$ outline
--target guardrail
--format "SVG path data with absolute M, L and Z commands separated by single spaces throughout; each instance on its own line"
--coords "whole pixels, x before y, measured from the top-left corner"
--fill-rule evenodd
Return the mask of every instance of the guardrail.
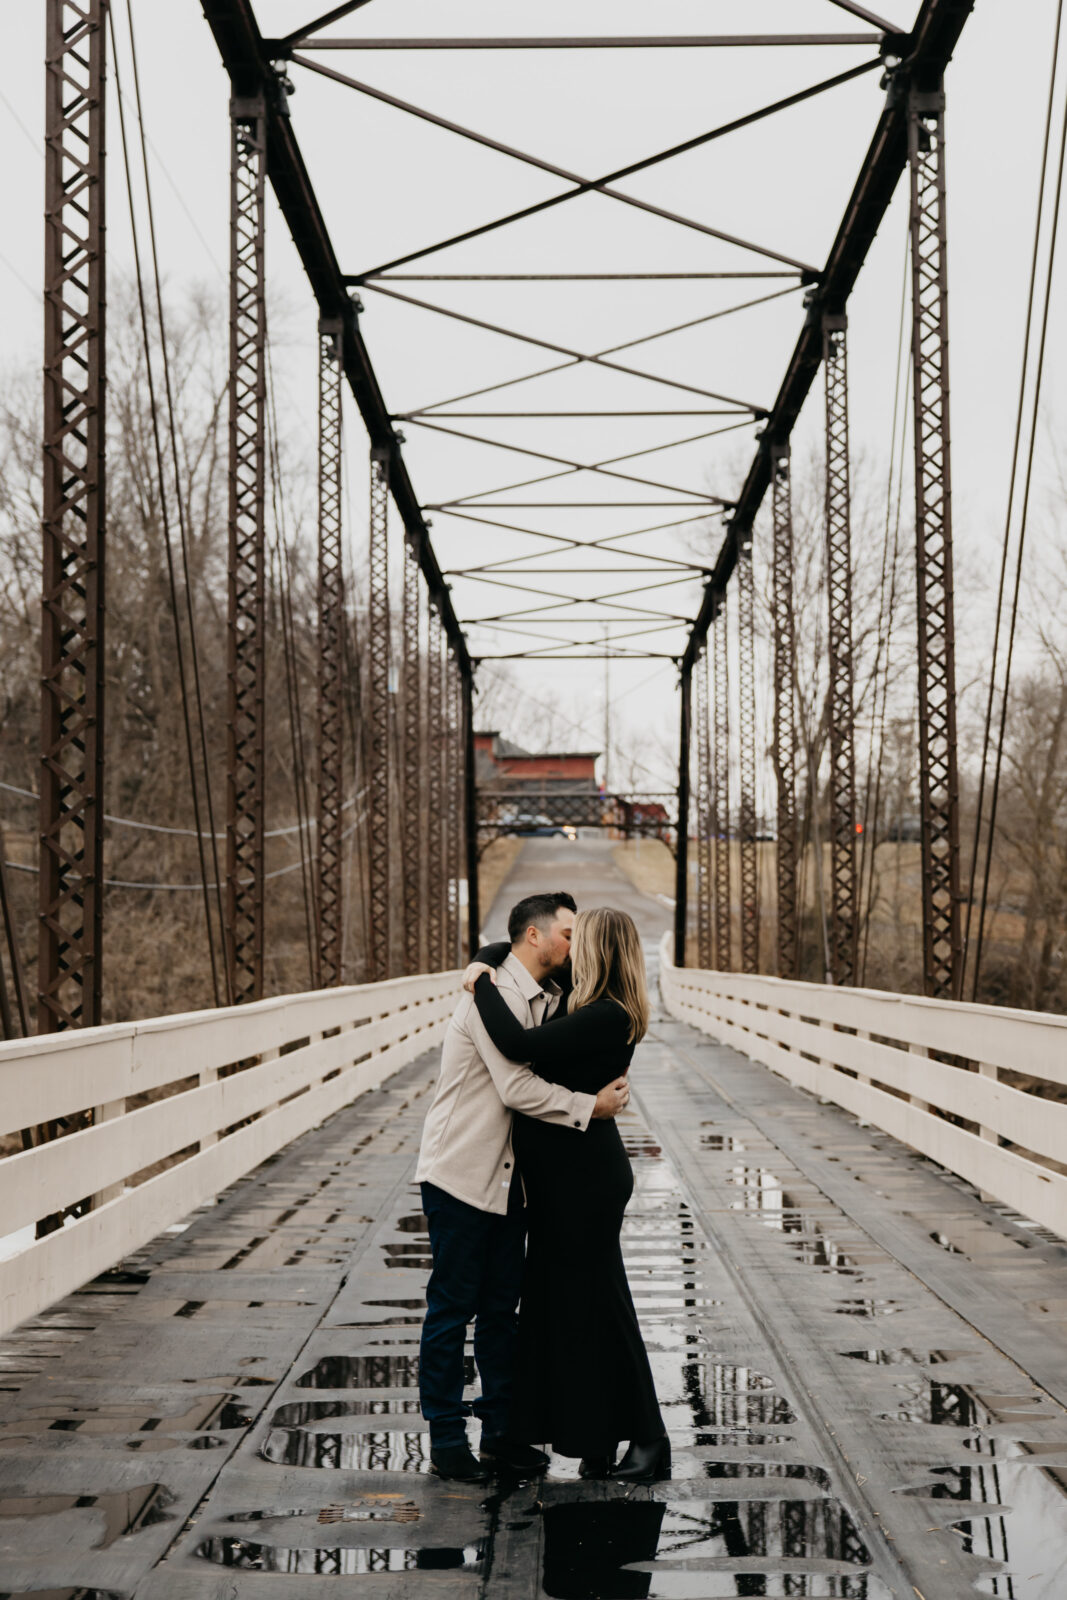
M 90 1196 L 91 1210 L 0 1261 L 0 1333 L 41 1311 L 152 1239 L 296 1138 L 439 1042 L 456 1001 L 458 973 L 448 972 L 277 998 L 235 1007 L 47 1035 L 0 1044 L 0 1135 L 31 1129 L 93 1110 L 93 1125 L 0 1159 L 0 1243 Z M 147 1177 L 147 1170 L 180 1153 L 182 1159 Z M 158 1097 L 130 1109 L 129 1101 L 152 1094 Z
M 907 1144 L 1021 1214 L 1067 1238 L 1067 1176 L 1031 1157 L 1067 1163 L 1067 1103 L 1000 1081 L 1001 1072 L 1020 1073 L 1048 1084 L 1067 1085 L 1067 1017 L 882 992 L 676 967 L 667 936 L 660 953 L 660 987 L 668 1012 L 767 1066 L 801 1088 L 841 1106 Z

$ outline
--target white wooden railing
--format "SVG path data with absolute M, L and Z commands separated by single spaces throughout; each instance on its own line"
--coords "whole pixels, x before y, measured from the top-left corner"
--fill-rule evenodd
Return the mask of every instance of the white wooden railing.
M 0 1159 L 0 1319 L 0 1333 L 30 1317 L 130 1254 L 296 1138 L 439 1042 L 457 998 L 458 974 L 442 973 L 276 998 L 248 1005 L 55 1034 L 0 1044 L 0 1134 L 13 1134 L 93 1109 L 94 1125 Z M 93 1209 L 56 1231 L 34 1240 L 35 1224 L 91 1196 Z M 146 1170 L 180 1153 L 183 1158 L 140 1182 Z M 129 1101 L 149 1094 L 158 1097 L 131 1110 Z
M 1067 1017 L 889 993 L 673 966 L 670 941 L 665 938 L 660 953 L 660 985 L 665 1007 L 673 1015 L 769 1067 L 798 1086 L 839 1105 L 904 1142 L 1023 1215 L 1067 1238 L 1067 1177 L 1031 1156 L 1067 1164 L 1067 1103 L 999 1081 L 1001 1071 L 1024 1074 L 1045 1084 L 1067 1085 Z M 964 1119 L 971 1127 L 959 1126 L 938 1112 Z

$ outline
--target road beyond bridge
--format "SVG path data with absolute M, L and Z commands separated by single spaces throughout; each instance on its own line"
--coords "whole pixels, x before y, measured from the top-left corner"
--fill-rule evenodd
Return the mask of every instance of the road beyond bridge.
M 430 1050 L 295 1141 L 204 1207 L 0 1343 L 0 1592 L 65 1597 L 208 1600 L 314 1596 L 326 1575 L 345 1575 L 357 1596 L 605 1597 L 809 1596 L 814 1600 L 960 1600 L 975 1593 L 1041 1600 L 1062 1596 L 1067 1556 L 1067 1249 L 1053 1236 L 982 1200 L 965 1182 L 659 1009 L 633 1066 L 635 1100 L 622 1126 L 638 1182 L 623 1236 L 627 1265 L 674 1445 L 674 1480 L 637 1490 L 578 1482 L 574 1462 L 555 1458 L 545 1479 L 477 1489 L 433 1478 L 415 1384 L 429 1245 L 411 1176 L 437 1056 Z M 609 900 L 636 912 L 650 945 L 670 910 L 623 881 L 603 845 L 538 839 L 527 844 L 488 921 L 533 882 L 571 883 L 584 906 Z

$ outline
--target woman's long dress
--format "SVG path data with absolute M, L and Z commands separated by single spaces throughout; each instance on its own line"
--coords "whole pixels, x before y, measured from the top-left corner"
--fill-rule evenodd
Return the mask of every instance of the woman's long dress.
M 663 1434 L 664 1426 L 623 1263 L 619 1232 L 634 1183 L 630 1162 L 614 1119 L 591 1121 L 585 1133 L 516 1114 L 513 1133 L 516 1162 L 527 1196 L 528 1246 L 520 1312 L 511 1433 L 516 1440 L 550 1445 L 558 1454 L 587 1457 L 612 1455 L 620 1441 L 652 1442 Z M 574 1091 L 594 1094 L 628 1069 L 634 1050 L 627 1042 L 628 1018 L 618 1003 L 605 998 L 532 1029 L 524 1029 L 485 976 L 474 989 L 477 1007 L 496 1046 L 512 1059 L 527 1061 L 539 1075 Z

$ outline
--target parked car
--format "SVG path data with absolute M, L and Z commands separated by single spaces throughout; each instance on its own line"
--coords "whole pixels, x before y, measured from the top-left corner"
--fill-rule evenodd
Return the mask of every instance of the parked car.
M 922 835 L 920 816 L 913 814 L 903 814 L 889 822 L 886 827 L 885 838 L 890 841 L 897 842 L 920 842 Z

